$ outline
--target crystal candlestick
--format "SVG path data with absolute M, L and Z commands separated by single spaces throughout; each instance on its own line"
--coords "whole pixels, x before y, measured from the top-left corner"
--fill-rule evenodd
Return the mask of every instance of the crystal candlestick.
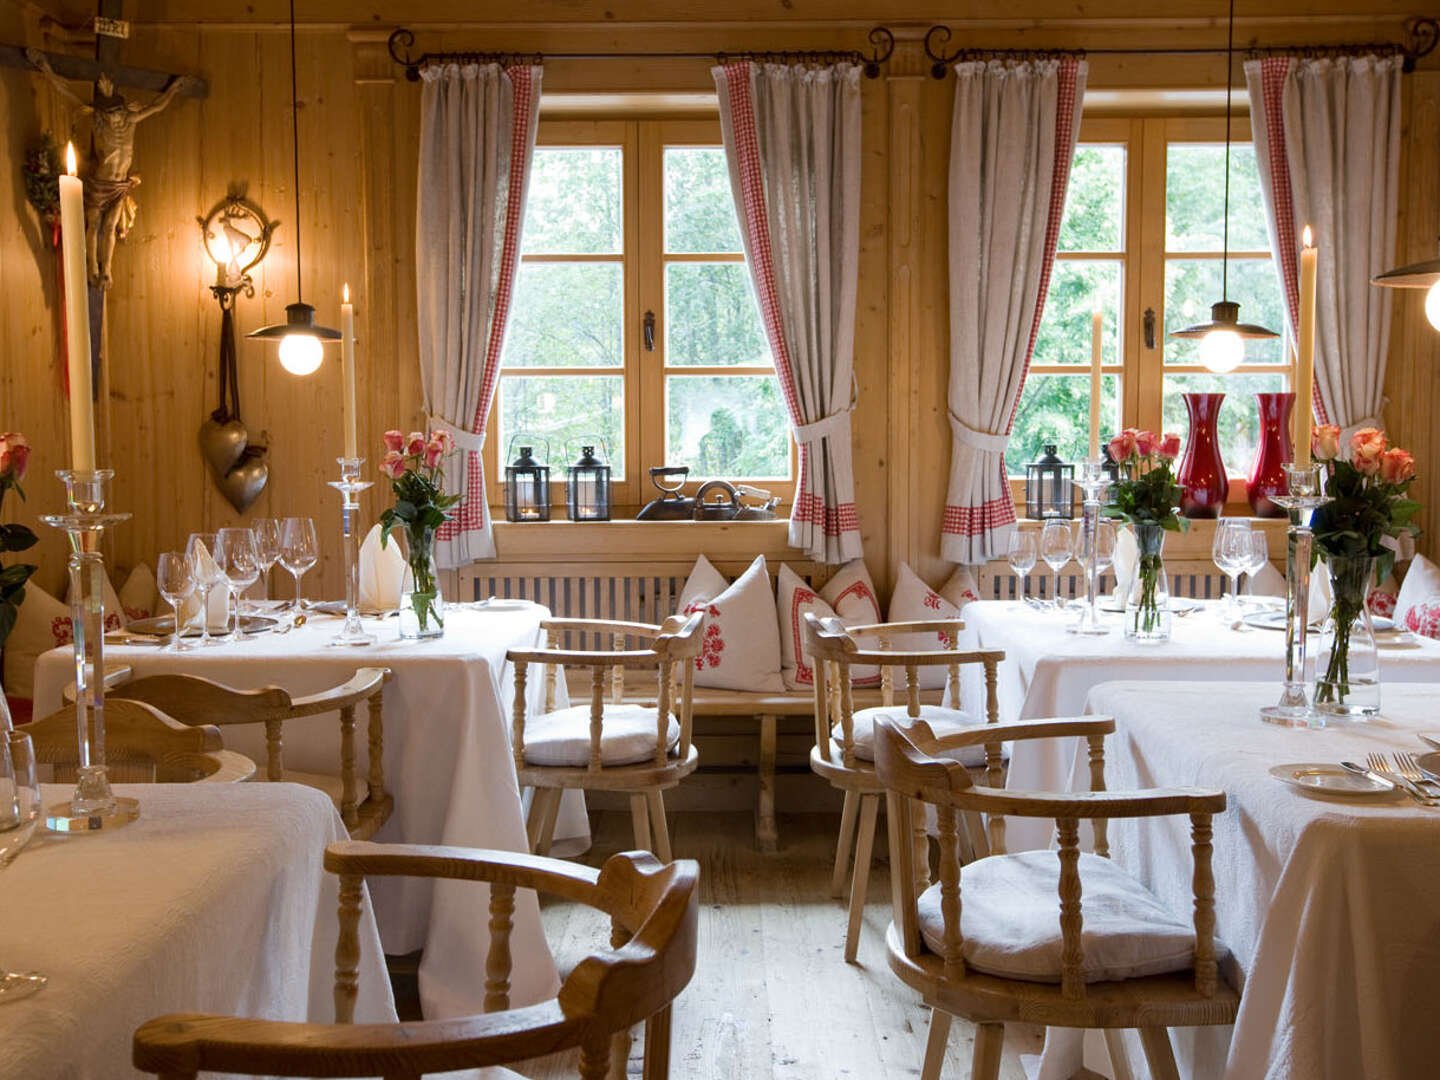
M 1097 537 L 1099 517 L 1105 491 L 1111 481 L 1101 460 L 1080 461 L 1080 478 L 1076 483 L 1083 491 L 1082 543 L 1081 550 L 1085 564 L 1086 600 L 1078 620 L 1066 628 L 1069 633 L 1098 636 L 1108 634 L 1110 630 L 1101 624 L 1097 603 L 1098 577 L 1097 569 L 1098 553 Z
M 105 631 L 104 586 L 106 578 L 100 542 L 107 527 L 129 519 L 130 514 L 106 513 L 106 485 L 113 476 L 113 470 L 74 471 L 63 470 L 56 473 L 66 486 L 66 513 L 41 516 L 43 523 L 67 532 L 70 548 L 68 560 L 78 751 L 77 782 L 70 802 L 46 808 L 46 825 L 54 831 L 73 832 L 109 829 L 124 825 L 138 816 L 138 801 L 113 795 L 106 765 L 105 745 L 103 648 Z
M 341 473 L 341 480 L 328 483 L 342 493 L 341 515 L 345 571 L 345 619 L 342 629 L 331 639 L 335 645 L 358 646 L 374 644 L 377 638 L 363 629 L 359 613 L 358 576 L 359 571 L 358 544 L 355 528 L 355 518 L 359 507 L 357 494 L 373 486 L 373 482 L 359 479 L 365 458 L 337 458 Z
M 1314 536 L 1310 526 L 1313 511 L 1330 500 L 1324 495 L 1320 466 L 1285 463 L 1286 495 L 1271 495 L 1271 501 L 1289 511 L 1290 523 L 1287 533 L 1286 641 L 1284 687 L 1279 704 L 1260 709 L 1261 720 L 1292 727 L 1318 728 L 1324 726 L 1324 721 L 1310 704 L 1307 692 L 1307 642 L 1311 569 Z

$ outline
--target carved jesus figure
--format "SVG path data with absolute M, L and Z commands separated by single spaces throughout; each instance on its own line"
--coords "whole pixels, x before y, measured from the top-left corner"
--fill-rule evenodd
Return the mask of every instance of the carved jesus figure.
M 130 173 L 133 161 L 135 130 L 139 123 L 163 111 L 177 94 L 193 81 L 185 75 L 172 79 L 163 92 L 147 105 L 120 96 L 111 78 L 102 72 L 96 80 L 93 102 L 82 101 L 51 68 L 41 51 L 31 48 L 25 54 L 61 95 L 77 105 L 82 115 L 91 116 L 94 168 L 84 181 L 89 284 L 107 290 L 111 284 L 111 264 L 116 239 L 124 236 L 134 219 L 134 206 L 131 192 L 141 181 Z

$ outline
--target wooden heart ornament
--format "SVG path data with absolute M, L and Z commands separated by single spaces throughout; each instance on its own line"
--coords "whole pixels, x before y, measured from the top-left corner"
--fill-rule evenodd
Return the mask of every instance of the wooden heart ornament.
M 268 464 L 265 459 L 267 447 L 248 446 L 243 453 L 240 462 L 223 476 L 216 478 L 217 485 L 237 512 L 242 513 L 258 498 L 268 482 Z
M 239 463 L 248 446 L 248 429 L 238 417 L 220 421 L 213 415 L 202 423 L 199 433 L 199 444 L 202 454 L 217 482 Z

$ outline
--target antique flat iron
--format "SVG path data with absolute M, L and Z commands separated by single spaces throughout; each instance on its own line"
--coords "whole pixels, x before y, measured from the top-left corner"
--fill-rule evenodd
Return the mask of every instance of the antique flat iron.
M 680 494 L 690 469 L 686 466 L 654 466 L 649 469 L 651 481 L 662 494 L 644 506 L 636 516 L 636 520 L 656 521 L 673 520 L 690 520 L 695 516 L 696 499 Z

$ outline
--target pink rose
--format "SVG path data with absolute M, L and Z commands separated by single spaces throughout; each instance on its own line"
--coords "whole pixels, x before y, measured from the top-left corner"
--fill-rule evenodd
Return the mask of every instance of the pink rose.
M 1338 426 L 1332 425 L 1317 425 L 1312 432 L 1312 447 L 1314 456 L 1321 461 L 1330 461 L 1338 457 L 1340 451 L 1339 444 L 1340 430 Z
M 405 441 L 405 437 L 403 433 L 397 429 L 391 429 L 384 433 L 383 440 L 387 451 L 398 453 L 404 449 Z
M 1150 431 L 1139 431 L 1135 433 L 1136 451 L 1143 458 L 1147 458 L 1155 454 L 1160 444 L 1159 436 Z
M 391 450 L 387 453 L 380 466 L 381 472 L 392 479 L 399 480 L 406 471 L 405 457 L 398 451 Z
M 425 449 L 426 441 L 424 434 L 417 431 L 412 431 L 407 438 L 407 444 L 405 448 L 405 453 L 410 456 L 418 457 L 422 455 Z
M 1137 452 L 1136 432 L 1132 429 L 1126 429 L 1119 434 L 1113 437 L 1108 446 L 1111 456 L 1115 462 L 1122 463 L 1133 457 Z
M 1380 478 L 1387 484 L 1401 485 L 1414 477 L 1416 471 L 1414 458 L 1408 451 L 1398 448 L 1392 448 L 1385 451 L 1380 457 L 1379 472 Z
M 1370 476 L 1378 475 L 1381 459 L 1387 448 L 1387 440 L 1384 432 L 1374 428 L 1365 428 L 1356 432 L 1352 438 L 1350 444 L 1352 462 L 1359 471 Z
M 1163 437 L 1157 452 L 1160 458 L 1167 461 L 1172 461 L 1179 456 L 1181 448 L 1181 441 L 1179 435 L 1174 433 L 1166 433 Z
M 15 482 L 22 480 L 26 471 L 31 448 L 25 435 L 17 432 L 7 432 L 0 435 L 0 479 Z
M 437 441 L 432 440 L 425 448 L 424 457 L 424 463 L 426 467 L 432 469 L 436 468 L 439 464 L 443 454 L 442 448 Z
M 450 452 L 454 447 L 454 438 L 451 432 L 445 429 L 440 429 L 432 432 L 431 441 L 440 447 L 442 454 Z

